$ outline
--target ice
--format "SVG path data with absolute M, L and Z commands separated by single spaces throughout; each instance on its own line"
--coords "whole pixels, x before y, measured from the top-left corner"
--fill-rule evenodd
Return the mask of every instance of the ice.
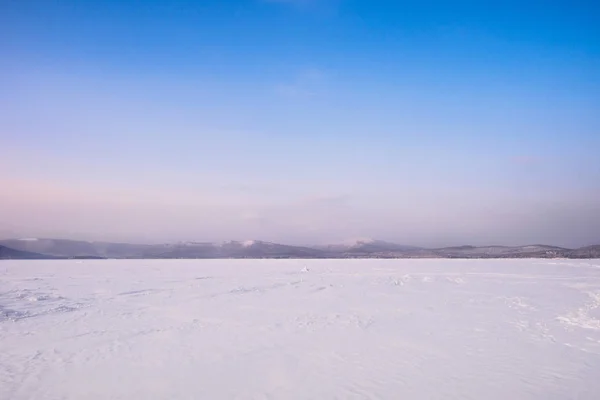
M 56 261 L 4 261 L 0 263 L 0 399 L 503 399 L 599 399 L 600 388 L 600 260 L 204 260 L 116 260 Z

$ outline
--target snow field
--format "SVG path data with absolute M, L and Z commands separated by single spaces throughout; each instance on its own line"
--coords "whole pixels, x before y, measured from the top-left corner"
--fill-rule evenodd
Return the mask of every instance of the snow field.
M 600 261 L 526 260 L 120 260 L 70 261 L 4 261 L 0 263 L 0 399 L 471 399 L 600 399 Z

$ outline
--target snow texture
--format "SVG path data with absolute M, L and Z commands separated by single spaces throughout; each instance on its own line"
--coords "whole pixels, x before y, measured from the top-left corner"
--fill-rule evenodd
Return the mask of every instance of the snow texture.
M 600 393 L 600 261 L 526 260 L 229 260 L 208 261 L 122 260 L 73 261 L 5 261 L 0 263 L 0 399 L 500 399 L 599 399 Z

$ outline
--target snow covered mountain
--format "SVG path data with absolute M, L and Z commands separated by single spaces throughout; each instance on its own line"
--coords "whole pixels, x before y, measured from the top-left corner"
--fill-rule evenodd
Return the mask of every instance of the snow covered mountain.
M 0 246 L 0 259 L 30 259 L 28 260 L 37 259 L 46 259 L 49 257 L 42 254 L 24 251 L 14 249 L 1 245 Z
M 115 258 L 267 258 L 319 258 L 328 256 L 324 251 L 312 248 L 286 245 L 256 240 L 241 241 L 232 241 L 220 243 L 200 242 L 182 242 L 170 244 L 159 244 L 155 245 L 80 241 L 59 239 L 10 239 L 0 241 L 0 245 L 16 251 L 38 253 L 43 256 L 65 258 L 80 257 Z
M 469 246 L 451 247 L 432 250 L 435 255 L 446 258 L 516 258 L 539 257 L 549 258 L 550 257 L 566 257 L 572 254 L 573 250 L 554 246 L 540 245 L 527 245 L 525 246 L 485 246 L 479 247 Z
M 323 250 L 333 253 L 338 253 L 357 256 L 366 255 L 377 254 L 381 256 L 390 255 L 400 256 L 403 255 L 416 255 L 424 249 L 413 246 L 409 246 L 368 238 L 360 238 L 347 241 L 337 244 L 328 245 L 317 247 Z
M 0 240 L 1 251 L 0 258 L 168 258 L 196 258 L 200 259 L 223 258 L 524 258 L 528 257 L 539 258 L 567 257 L 572 258 L 591 258 L 600 257 L 600 246 L 591 246 L 575 250 L 552 246 L 540 245 L 516 246 L 465 246 L 430 249 L 404 245 L 378 240 L 361 238 L 337 244 L 311 247 L 287 245 L 257 240 L 237 241 L 229 241 L 220 243 L 202 242 L 183 242 L 168 244 L 136 244 L 82 241 L 59 239 L 18 239 Z

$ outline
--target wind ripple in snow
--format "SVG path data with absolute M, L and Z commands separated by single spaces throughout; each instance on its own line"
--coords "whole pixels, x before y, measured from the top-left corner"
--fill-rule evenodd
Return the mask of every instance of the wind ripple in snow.
M 0 285 L 0 399 L 32 399 L 237 399 L 398 399 L 597 399 L 600 388 L 600 274 L 596 261 L 484 260 L 362 260 L 142 261 L 102 260 L 78 264 L 72 261 L 7 261 Z
M 61 296 L 50 293 L 39 292 L 27 289 L 16 290 L 0 293 L 0 322 L 7 321 L 16 321 L 27 318 L 31 318 L 60 313 L 64 313 L 78 310 L 86 305 L 84 302 L 76 301 L 72 301 Z

